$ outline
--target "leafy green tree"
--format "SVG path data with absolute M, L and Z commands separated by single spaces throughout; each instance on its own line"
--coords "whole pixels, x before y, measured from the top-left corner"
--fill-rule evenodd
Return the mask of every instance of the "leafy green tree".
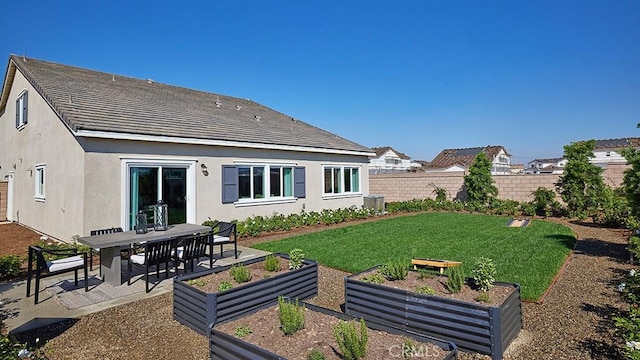
M 640 219 L 640 150 L 630 148 L 621 150 L 621 155 L 624 156 L 628 163 L 631 167 L 624 171 L 623 186 L 625 194 L 633 216 L 636 219 Z
M 487 205 L 492 196 L 497 196 L 498 192 L 497 187 L 493 184 L 493 180 L 491 176 L 491 170 L 492 164 L 484 152 L 480 152 L 474 159 L 469 168 L 469 173 L 464 178 L 464 184 L 466 189 L 468 201 Z
M 568 160 L 565 168 L 564 173 L 556 183 L 556 188 L 565 203 L 569 216 L 584 219 L 589 216 L 596 218 L 600 213 L 605 201 L 605 196 L 606 186 L 602 177 L 603 169 L 589 162 L 590 158 L 594 157 L 593 152 L 595 145 L 595 140 L 580 141 L 564 146 L 564 158 Z

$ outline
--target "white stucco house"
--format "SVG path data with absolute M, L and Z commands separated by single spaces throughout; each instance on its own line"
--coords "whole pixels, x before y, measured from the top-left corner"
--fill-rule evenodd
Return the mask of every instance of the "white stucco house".
M 601 166 L 606 166 L 606 164 L 626 164 L 627 162 L 625 158 L 620 154 L 620 150 L 630 147 L 637 149 L 640 149 L 640 138 L 622 138 L 618 139 L 596 140 L 594 151 L 594 157 L 589 160 L 592 164 L 597 164 Z
M 370 149 L 252 101 L 224 95 L 205 92 L 139 79 L 12 55 L 8 61 L 0 98 L 0 178 L 8 183 L 7 218 L 63 241 L 70 241 L 74 235 L 88 235 L 90 230 L 115 226 L 131 229 L 136 213 L 162 200 L 169 205 L 169 223 L 201 223 L 209 218 L 220 220 L 241 220 L 254 215 L 286 214 L 363 205 L 363 197 L 368 195 L 368 161 L 374 152 Z
M 375 155 L 369 159 L 369 171 L 375 174 L 382 173 L 415 171 L 423 166 L 420 163 L 412 161 L 410 157 L 390 147 L 375 147 L 371 149 L 375 152 Z
M 511 156 L 503 146 L 493 146 L 489 145 L 484 147 L 453 149 L 446 149 L 440 152 L 423 170 L 427 172 L 446 172 L 467 171 L 478 153 L 484 152 L 492 163 L 492 167 L 491 171 L 492 175 L 507 175 L 511 174 L 510 166 L 511 160 Z
M 567 160 L 563 158 L 549 158 L 547 159 L 535 159 L 529 162 L 524 170 L 524 174 L 564 174 L 564 168 L 567 164 Z

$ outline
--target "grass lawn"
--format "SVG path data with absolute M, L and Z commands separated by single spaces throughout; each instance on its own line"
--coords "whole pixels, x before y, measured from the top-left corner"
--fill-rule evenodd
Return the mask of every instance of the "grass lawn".
M 470 276 L 475 261 L 480 257 L 490 257 L 497 266 L 497 280 L 521 284 L 523 300 L 536 300 L 540 298 L 565 260 L 575 243 L 575 237 L 571 229 L 562 225 L 535 219 L 528 228 L 510 228 L 505 225 L 508 218 L 488 215 L 434 212 L 387 219 L 313 233 L 255 245 L 254 247 L 262 250 L 287 253 L 294 248 L 302 248 L 306 258 L 313 259 L 326 266 L 351 272 L 356 272 L 391 261 L 403 261 L 409 265 L 412 258 L 431 258 L 462 261 L 466 276 Z

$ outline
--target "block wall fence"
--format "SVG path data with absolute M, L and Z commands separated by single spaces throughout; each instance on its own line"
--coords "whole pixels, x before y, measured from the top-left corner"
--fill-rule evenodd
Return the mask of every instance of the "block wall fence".
M 443 188 L 447 191 L 449 199 L 465 199 L 466 195 L 463 190 L 465 172 L 433 173 L 406 173 L 369 174 L 369 188 L 370 194 L 383 196 L 385 202 L 405 201 L 413 199 L 435 198 L 434 191 L 435 187 Z M 498 198 L 515 200 L 521 202 L 533 200 L 531 194 L 539 187 L 555 190 L 555 184 L 561 175 L 544 174 L 538 175 L 521 175 L 497 175 L 493 176 L 494 183 L 498 189 Z M 614 187 L 622 186 L 623 173 L 629 166 L 625 164 L 609 164 L 602 175 L 607 185 Z

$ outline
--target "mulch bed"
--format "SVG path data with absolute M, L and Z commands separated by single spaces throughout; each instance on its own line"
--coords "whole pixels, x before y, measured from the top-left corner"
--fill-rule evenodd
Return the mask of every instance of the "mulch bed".
M 550 219 L 569 226 L 577 235 L 578 241 L 573 255 L 542 304 L 528 303 L 523 304 L 524 329 L 508 349 L 505 359 L 606 359 L 622 358 L 619 349 L 624 345 L 616 334 L 612 318 L 620 311 L 628 308 L 616 291 L 617 286 L 631 267 L 626 249 L 628 232 L 622 230 L 610 229 L 587 223 Z M 207 339 L 173 320 L 171 294 L 165 294 L 84 316 L 78 320 L 70 320 L 59 325 L 24 334 L 19 338 L 23 341 L 40 337 L 41 342 L 50 339 L 47 345 L 52 359 L 90 358 L 113 359 L 204 359 L 208 357 Z M 308 302 L 339 311 L 344 301 L 344 277 L 348 273 L 319 266 L 319 294 Z M 240 246 L 292 235 L 288 233 L 240 241 Z M 0 225 L 0 251 L 6 247 L 5 232 L 13 230 L 12 225 Z M 461 352 L 460 359 L 486 359 L 486 357 Z M 25 241 L 20 253 L 25 253 L 29 241 Z M 324 226 L 317 231 L 328 228 Z

